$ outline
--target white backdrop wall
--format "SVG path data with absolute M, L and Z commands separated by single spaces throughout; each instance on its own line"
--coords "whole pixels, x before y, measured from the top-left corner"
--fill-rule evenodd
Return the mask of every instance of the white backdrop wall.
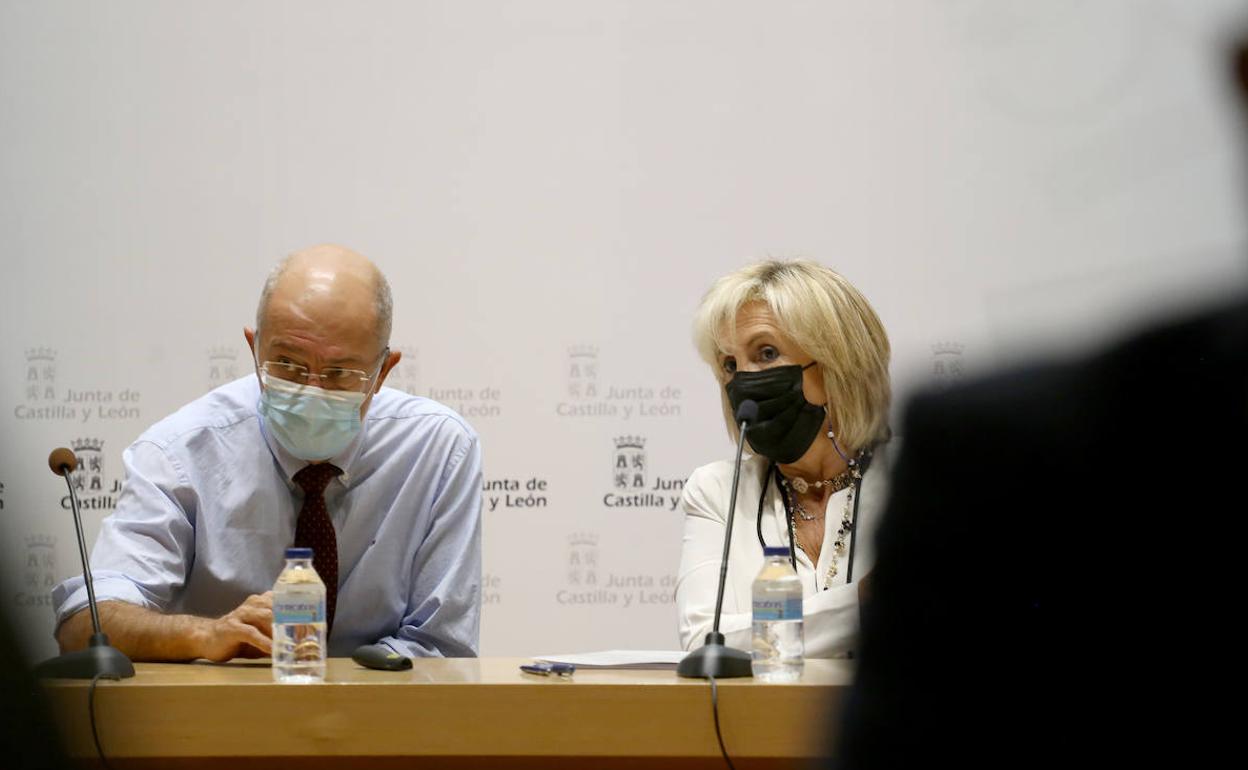
M 40 655 L 53 651 L 49 586 L 79 569 L 71 521 L 45 459 L 49 448 L 70 443 L 85 457 L 86 531 L 91 542 L 116 498 L 122 449 L 149 424 L 219 383 L 253 371 L 243 338 L 264 274 L 282 254 L 320 241 L 342 242 L 375 259 L 389 275 L 397 298 L 394 343 L 405 355 L 390 384 L 458 408 L 482 434 L 486 460 L 484 655 L 523 655 L 587 648 L 676 646 L 673 587 L 680 545 L 679 485 L 695 466 L 730 454 L 713 381 L 689 344 L 692 312 L 712 278 L 762 256 L 811 256 L 843 272 L 873 300 L 892 336 L 898 396 L 1039 349 L 1071 351 L 1248 278 L 1236 124 L 1221 84 L 1219 45 L 1239 3 L 1180 0 L 1023 1 L 687 2 L 20 2 L 0 1 L 0 537 L 4 609 L 17 615 Z M 619 455 L 640 474 L 615 475 Z

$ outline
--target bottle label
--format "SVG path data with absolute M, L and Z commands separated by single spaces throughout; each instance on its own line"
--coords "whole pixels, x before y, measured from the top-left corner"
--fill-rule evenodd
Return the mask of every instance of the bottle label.
M 791 597 L 787 599 L 753 599 L 753 621 L 758 622 L 796 620 L 802 620 L 802 599 L 798 597 Z
M 277 624 L 303 624 L 325 622 L 325 608 L 323 600 L 310 601 L 305 599 L 275 601 L 273 605 L 273 621 Z

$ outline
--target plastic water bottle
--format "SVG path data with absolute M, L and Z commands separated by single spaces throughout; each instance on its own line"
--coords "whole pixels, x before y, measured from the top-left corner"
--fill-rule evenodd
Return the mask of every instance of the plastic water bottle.
M 288 548 L 285 553 L 286 563 L 273 589 L 272 671 L 275 682 L 296 684 L 324 682 L 327 637 L 326 618 L 326 590 L 324 584 L 312 565 L 313 551 L 309 548 Z
M 803 614 L 801 581 L 789 562 L 789 549 L 785 547 L 769 547 L 764 550 L 765 562 L 752 586 L 753 621 L 752 632 L 752 670 L 755 678 L 764 682 L 791 682 L 799 679 L 804 666 Z

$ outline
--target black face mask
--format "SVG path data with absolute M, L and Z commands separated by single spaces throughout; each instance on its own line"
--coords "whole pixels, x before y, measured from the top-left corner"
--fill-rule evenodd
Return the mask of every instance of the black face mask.
M 825 407 L 812 404 L 806 400 L 802 389 L 803 371 L 816 363 L 812 363 L 804 367 L 795 364 L 775 367 L 754 372 L 738 371 L 725 387 L 734 415 L 744 400 L 754 400 L 759 406 L 758 419 L 747 429 L 747 439 L 753 451 L 780 464 L 794 463 L 808 450 L 822 429 L 826 418 Z

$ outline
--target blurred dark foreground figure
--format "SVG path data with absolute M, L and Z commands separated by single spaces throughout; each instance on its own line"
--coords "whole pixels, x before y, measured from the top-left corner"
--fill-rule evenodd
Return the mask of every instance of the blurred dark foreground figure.
M 1238 631 L 1245 580 L 1241 519 L 1248 515 L 1248 297 L 1144 332 L 1084 361 L 1006 373 L 947 393 L 921 396 L 909 405 L 890 503 L 880 528 L 873 591 L 863 606 L 858 678 L 846 700 L 833 766 L 842 770 L 919 767 L 1212 766 L 1235 741 L 1244 644 Z M 1240 85 L 1248 95 L 1247 48 L 1235 59 Z
M 28 659 L 20 643 L 9 612 L 0 610 L 0 767 L 9 770 L 43 770 L 68 766 L 44 695 L 31 670 L 32 661 Z M 1 592 L 6 584 L 0 584 Z M 9 596 L 7 591 L 0 595 Z

